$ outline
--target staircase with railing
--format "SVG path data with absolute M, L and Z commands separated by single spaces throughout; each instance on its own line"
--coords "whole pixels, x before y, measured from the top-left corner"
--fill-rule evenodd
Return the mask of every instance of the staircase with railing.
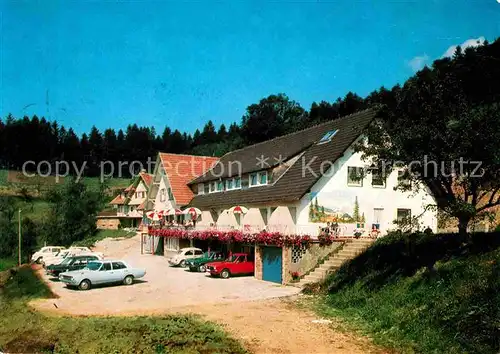
M 373 243 L 375 239 L 365 238 L 361 238 L 357 239 L 353 238 L 354 239 L 348 239 L 342 249 L 331 256 L 323 263 L 319 265 L 312 271 L 297 283 L 300 286 L 311 283 L 322 281 L 330 273 L 334 272 L 345 262 L 355 257 L 361 253 Z

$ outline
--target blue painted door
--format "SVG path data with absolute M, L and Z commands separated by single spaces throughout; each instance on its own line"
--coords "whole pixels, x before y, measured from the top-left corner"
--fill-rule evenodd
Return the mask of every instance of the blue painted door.
M 282 249 L 277 247 L 263 247 L 262 252 L 263 281 L 264 280 L 278 283 L 282 284 Z

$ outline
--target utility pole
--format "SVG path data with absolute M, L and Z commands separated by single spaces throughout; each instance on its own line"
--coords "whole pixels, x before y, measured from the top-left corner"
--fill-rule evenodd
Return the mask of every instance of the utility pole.
M 19 209 L 18 212 L 18 261 L 20 267 L 21 265 L 21 209 Z

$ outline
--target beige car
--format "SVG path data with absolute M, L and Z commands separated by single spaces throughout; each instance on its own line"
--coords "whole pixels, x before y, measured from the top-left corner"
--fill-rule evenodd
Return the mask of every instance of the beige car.
M 184 248 L 180 249 L 176 255 L 170 259 L 168 261 L 171 266 L 175 266 L 186 267 L 186 260 L 191 259 L 199 258 L 203 256 L 203 251 L 198 248 L 190 247 L 188 248 Z
M 65 249 L 65 247 L 57 246 L 47 246 L 43 247 L 32 255 L 31 260 L 32 262 L 41 263 L 45 259 L 43 258 L 51 257 L 59 253 L 60 252 Z

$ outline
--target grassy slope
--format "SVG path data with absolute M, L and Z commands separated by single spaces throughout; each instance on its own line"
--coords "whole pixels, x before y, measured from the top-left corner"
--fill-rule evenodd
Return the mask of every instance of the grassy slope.
M 40 352 L 75 353 L 78 349 L 78 353 L 241 353 L 245 352 L 239 343 L 225 334 L 218 326 L 191 316 L 140 317 L 114 318 L 95 318 L 91 317 L 79 318 L 46 316 L 29 309 L 25 303 L 31 299 L 52 296 L 46 285 L 37 278 L 29 267 L 23 267 L 14 278 L 8 281 L 3 290 L 0 287 L 0 351 L 15 352 Z
M 415 353 L 498 353 L 500 348 L 500 234 L 477 234 L 473 240 L 465 243 L 458 242 L 456 235 L 420 237 L 410 244 L 407 237 L 395 236 L 380 240 L 366 252 L 342 268 L 322 285 L 330 292 L 323 297 L 317 310 L 324 315 L 343 317 L 351 328 L 359 329 L 371 335 L 377 344 L 396 349 L 401 352 Z M 437 260 L 435 271 L 429 271 L 426 266 Z
M 120 229 L 121 230 L 98 230 L 94 236 L 88 237 L 81 241 L 74 243 L 74 246 L 82 246 L 91 247 L 95 245 L 95 243 L 106 238 L 122 238 L 120 237 L 129 238 L 135 236 L 137 232 L 128 232 L 124 230 Z
M 17 265 L 17 261 L 15 259 L 11 258 L 0 258 L 0 272 L 8 269 L 13 267 Z

